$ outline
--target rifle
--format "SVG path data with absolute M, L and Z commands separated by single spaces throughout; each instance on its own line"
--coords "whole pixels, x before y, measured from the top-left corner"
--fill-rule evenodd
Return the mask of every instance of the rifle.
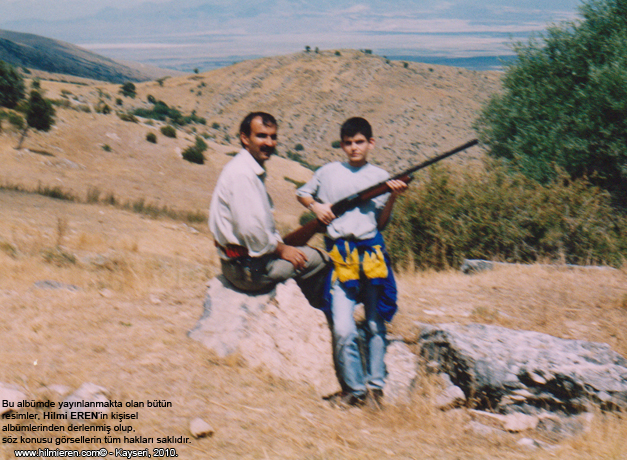
M 413 178 L 411 174 L 419 170 L 429 166 L 446 158 L 478 144 L 478 140 L 474 139 L 462 145 L 427 160 L 396 175 L 385 181 L 381 182 L 343 199 L 332 205 L 331 209 L 335 216 L 339 216 L 345 212 L 359 205 L 360 203 L 365 202 L 390 191 L 389 187 L 385 184 L 389 180 L 401 180 L 408 184 Z M 317 219 L 316 218 L 290 233 L 283 238 L 285 244 L 292 246 L 303 246 L 317 233 L 323 232 L 326 227 L 322 222 Z

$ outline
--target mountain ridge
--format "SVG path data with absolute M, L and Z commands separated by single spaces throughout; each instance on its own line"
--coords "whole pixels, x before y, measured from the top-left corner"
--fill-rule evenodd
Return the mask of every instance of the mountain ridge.
M 144 65 L 117 61 L 91 52 L 73 44 L 33 34 L 4 30 L 0 30 L 0 59 L 14 66 L 30 68 L 47 72 L 63 74 L 115 83 L 146 81 L 161 77 L 183 75 L 183 73 Z

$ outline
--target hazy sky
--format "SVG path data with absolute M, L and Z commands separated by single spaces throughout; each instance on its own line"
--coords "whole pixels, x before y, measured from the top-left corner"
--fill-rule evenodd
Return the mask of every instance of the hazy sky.
M 512 41 L 525 40 L 531 33 L 543 31 L 548 24 L 576 19 L 581 0 L 390 0 L 386 1 L 364 0 L 149 0 L 0 0 L 0 28 L 37 34 L 70 42 L 111 57 L 153 63 L 167 55 L 174 61 L 178 56 L 199 60 L 224 57 L 281 54 L 300 50 L 306 45 L 323 49 L 343 48 L 372 49 L 379 54 L 466 56 L 507 54 Z

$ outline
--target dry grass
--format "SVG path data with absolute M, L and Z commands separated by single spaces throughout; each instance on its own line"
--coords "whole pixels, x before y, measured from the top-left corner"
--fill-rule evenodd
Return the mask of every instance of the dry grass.
M 467 428 L 471 417 L 465 409 L 441 413 L 431 403 L 440 386 L 431 376 L 421 376 L 409 406 L 390 407 L 380 414 L 361 410 L 339 411 L 330 408 L 317 397 L 315 389 L 275 378 L 262 369 L 248 369 L 235 357 L 220 360 L 186 336 L 201 315 L 205 281 L 216 272 L 216 258 L 207 232 L 191 233 L 175 221 L 145 219 L 138 215 L 106 207 L 73 203 L 12 192 L 0 192 L 0 202 L 5 216 L 0 226 L 0 300 L 3 309 L 0 381 L 21 385 L 33 394 L 55 395 L 45 388 L 58 383 L 74 389 L 89 381 L 109 389 L 111 399 L 126 400 L 166 399 L 174 404 L 170 409 L 138 409 L 140 419 L 132 425 L 142 436 L 189 436 L 188 425 L 193 418 L 202 417 L 216 429 L 213 437 L 175 445 L 181 458 L 190 459 L 378 459 L 382 458 L 425 459 L 626 458 L 622 441 L 627 433 L 627 423 L 618 416 L 597 414 L 589 432 L 533 454 L 515 444 L 525 434 L 481 437 Z M 508 267 L 470 277 L 456 272 L 401 274 L 401 309 L 390 331 L 412 337 L 414 322 L 477 321 L 553 333 L 565 337 L 605 341 L 624 354 L 627 311 L 624 306 L 627 285 L 625 272 L 551 269 L 539 267 Z M 48 263 L 41 254 L 45 248 L 60 248 L 76 257 L 76 263 Z M 78 287 L 77 291 L 34 288 L 35 281 L 52 280 Z M 8 444 L 0 446 L 0 458 L 11 458 Z M 126 444 L 125 448 L 146 447 Z
M 415 321 L 434 323 L 452 321 L 494 324 L 516 329 L 542 332 L 568 339 L 577 339 L 609 343 L 620 354 L 627 356 L 627 310 L 625 306 L 625 295 L 627 295 L 626 270 L 572 268 L 543 265 L 521 266 L 512 265 L 497 268 L 479 275 L 455 275 L 453 281 L 449 272 L 404 274 L 400 278 L 401 301 L 414 303 L 418 308 L 399 312 L 399 320 L 394 323 L 399 333 L 410 338 L 414 332 L 412 326 Z

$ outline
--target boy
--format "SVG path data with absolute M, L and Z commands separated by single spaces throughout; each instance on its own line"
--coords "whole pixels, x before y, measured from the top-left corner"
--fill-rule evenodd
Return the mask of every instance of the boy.
M 340 130 L 341 147 L 347 157 L 347 161 L 330 163 L 318 169 L 311 180 L 297 191 L 298 201 L 312 211 L 320 221 L 327 225 L 326 247 L 335 265 L 330 284 L 330 297 L 327 312 L 333 333 L 336 360 L 343 391 L 330 399 L 332 403 L 343 407 L 368 405 L 375 409 L 380 408 L 386 372 L 384 362 L 386 343 L 385 321 L 390 321 L 396 310 L 396 289 L 389 260 L 380 231 L 388 222 L 395 199 L 408 186 L 404 181 L 395 180 L 386 182 L 391 192 L 364 203 L 336 217 L 331 210 L 331 204 L 389 178 L 389 174 L 382 169 L 368 163 L 368 155 L 375 145 L 370 124 L 364 118 L 354 117 L 345 121 Z M 367 325 L 366 330 L 367 353 L 366 368 L 362 369 L 362 359 L 358 345 L 358 332 L 353 315 L 355 307 L 361 301 L 364 305 Z

